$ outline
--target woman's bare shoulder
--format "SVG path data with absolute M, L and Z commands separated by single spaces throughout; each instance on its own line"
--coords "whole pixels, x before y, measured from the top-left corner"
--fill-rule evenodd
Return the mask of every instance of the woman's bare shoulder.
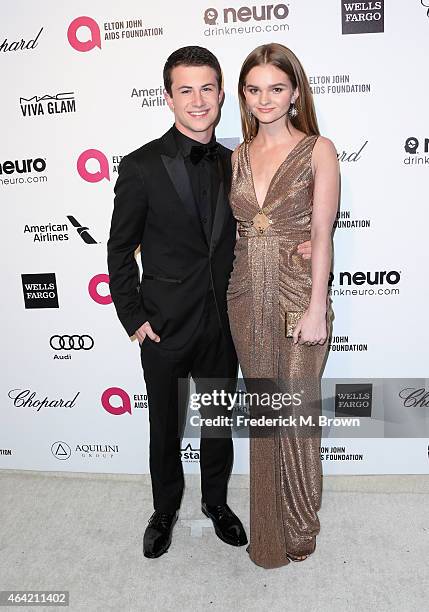
M 314 146 L 313 153 L 313 160 L 316 166 L 320 164 L 331 163 L 338 164 L 337 152 L 334 143 L 328 138 L 323 136 L 319 136 L 316 141 Z

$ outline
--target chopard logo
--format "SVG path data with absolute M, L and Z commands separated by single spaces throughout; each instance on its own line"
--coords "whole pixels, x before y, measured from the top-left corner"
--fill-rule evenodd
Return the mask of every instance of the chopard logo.
M 94 341 L 92 337 L 88 335 L 76 335 L 53 335 L 50 339 L 50 345 L 52 349 L 57 350 L 88 350 L 92 349 L 94 345 Z
M 36 392 L 32 391 L 29 389 L 13 389 L 8 393 L 8 397 L 13 400 L 13 405 L 16 407 L 30 407 L 35 408 L 37 412 L 43 407 L 51 407 L 58 408 L 56 407 L 73 408 L 80 393 L 78 391 L 71 400 L 65 400 L 61 398 L 57 399 L 50 399 L 46 396 L 42 399 L 36 399 Z
M 5 37 L 4 41 L 0 44 L 0 50 L 5 52 L 10 51 L 15 51 L 33 49 L 38 46 L 38 39 L 40 35 L 44 28 L 42 27 L 35 38 L 26 42 L 23 38 L 19 41 L 8 42 L 8 41 Z
M 424 388 L 403 388 L 399 393 L 399 397 L 404 400 L 403 403 L 404 407 L 429 407 L 429 392 Z

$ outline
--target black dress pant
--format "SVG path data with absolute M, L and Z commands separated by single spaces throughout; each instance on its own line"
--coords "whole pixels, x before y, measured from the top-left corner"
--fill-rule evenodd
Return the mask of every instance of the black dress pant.
M 150 435 L 150 468 L 154 506 L 155 510 L 172 513 L 180 507 L 184 486 L 184 478 L 181 457 L 181 426 L 186 410 L 190 375 L 194 379 L 197 393 L 206 392 L 219 387 L 219 379 L 223 379 L 222 388 L 231 391 L 235 390 L 237 371 L 237 361 L 235 353 L 228 348 L 220 325 L 213 293 L 209 290 L 200 322 L 194 335 L 187 345 L 179 350 L 164 350 L 161 343 L 156 343 L 146 337 L 141 346 L 141 358 L 149 405 Z M 233 462 L 233 447 L 230 427 L 222 431 L 222 437 L 201 434 L 200 447 L 200 463 L 202 500 L 210 505 L 224 505 L 227 498 L 227 485 Z

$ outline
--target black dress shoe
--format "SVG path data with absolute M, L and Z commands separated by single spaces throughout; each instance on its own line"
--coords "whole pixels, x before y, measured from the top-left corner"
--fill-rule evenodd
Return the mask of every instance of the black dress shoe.
M 226 504 L 224 505 L 210 506 L 202 502 L 202 512 L 212 520 L 215 530 L 216 535 L 223 541 L 234 546 L 242 546 L 248 543 L 247 537 L 243 526 L 240 520 Z
M 174 513 L 167 513 L 155 511 L 149 520 L 147 527 L 144 534 L 143 547 L 144 556 L 148 558 L 155 558 L 159 557 L 167 551 L 171 543 L 173 528 L 178 518 L 178 510 Z

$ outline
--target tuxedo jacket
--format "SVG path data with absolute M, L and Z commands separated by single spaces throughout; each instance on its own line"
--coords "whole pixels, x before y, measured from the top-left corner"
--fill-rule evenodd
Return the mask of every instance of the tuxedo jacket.
M 115 189 L 114 207 L 108 244 L 108 266 L 110 278 L 110 291 L 118 316 L 128 335 L 132 336 L 145 321 L 149 321 L 155 332 L 160 336 L 162 345 L 168 349 L 180 349 L 189 341 L 201 318 L 208 289 L 213 288 L 219 317 L 227 342 L 232 346 L 226 307 L 226 293 L 233 262 L 236 226 L 228 200 L 231 177 L 231 151 L 219 144 L 219 168 L 221 177 L 212 227 L 211 239 L 207 240 L 201 226 L 198 210 L 182 153 L 178 149 L 173 133 L 170 129 L 166 134 L 125 156 L 121 161 Z M 140 246 L 143 275 L 141 279 L 134 251 Z

